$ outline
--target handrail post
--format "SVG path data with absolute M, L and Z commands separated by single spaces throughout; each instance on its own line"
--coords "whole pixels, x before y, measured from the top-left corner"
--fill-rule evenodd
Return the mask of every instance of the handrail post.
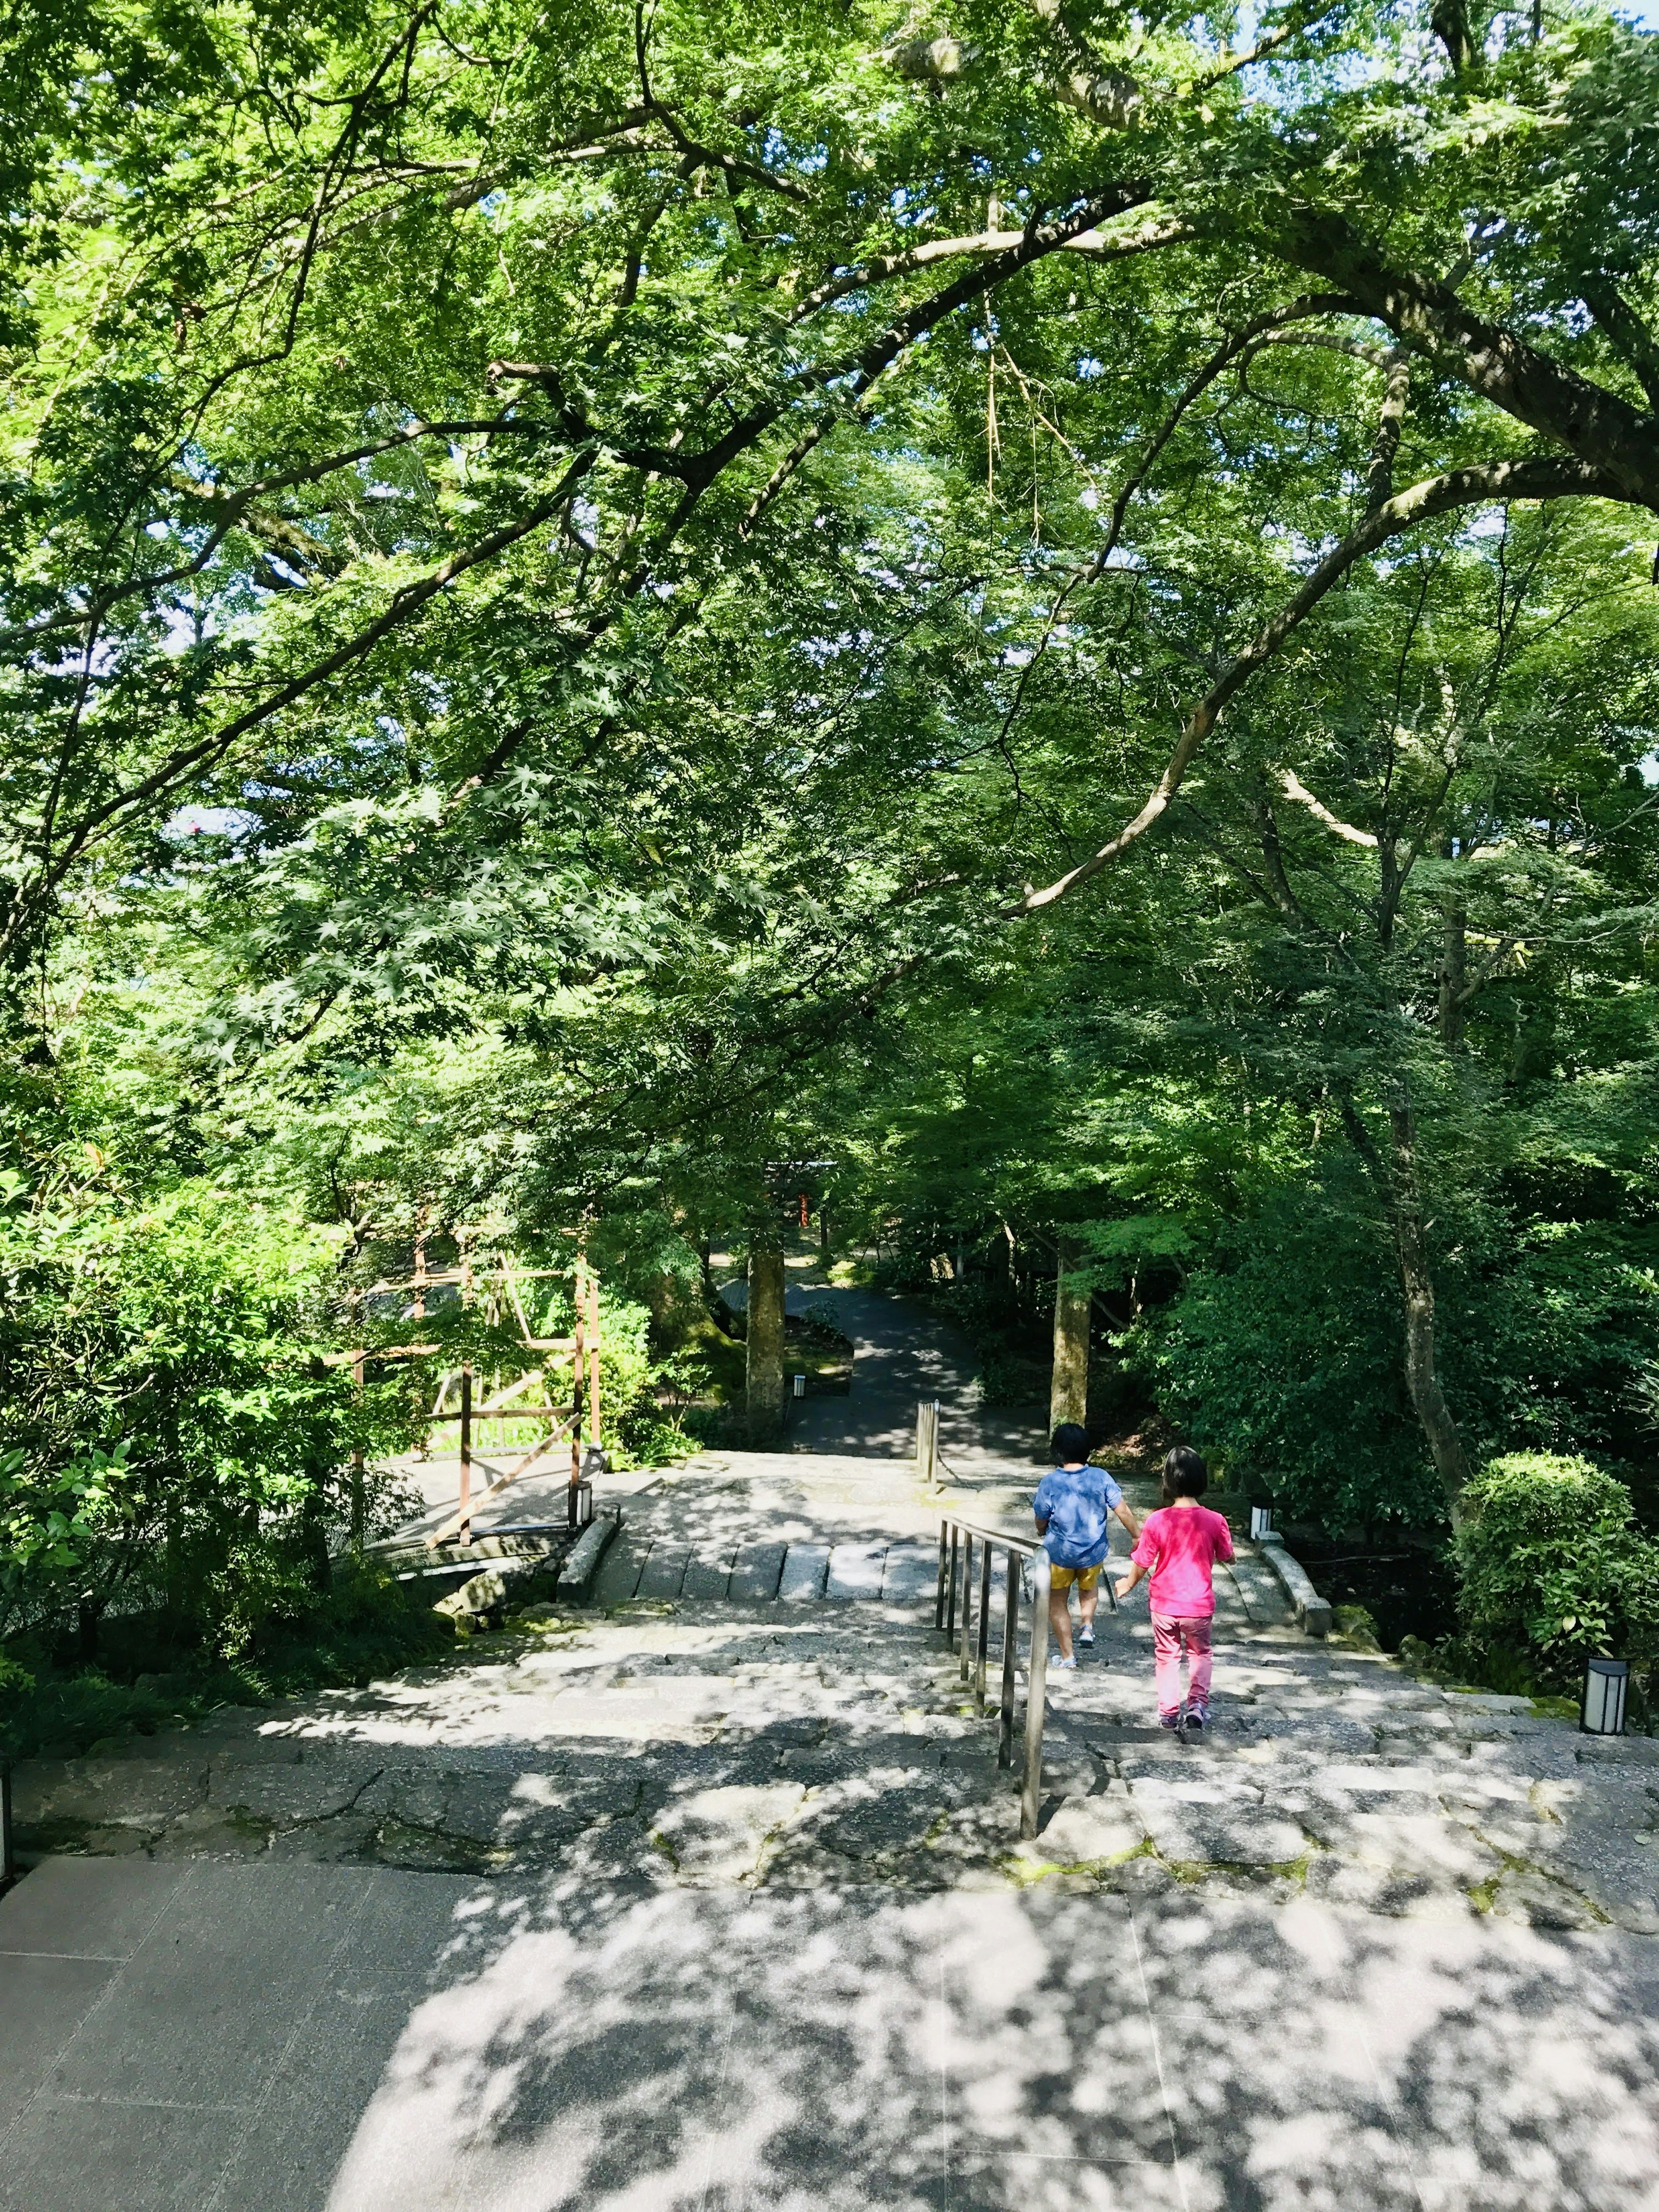
M 1041 1800 L 1042 1743 L 1045 1712 L 1046 1673 L 1051 1563 L 1045 1548 L 1039 1548 L 1032 1557 L 1032 1614 L 1025 1725 L 1024 1788 L 1022 1791 L 1020 1830 L 1023 1839 L 1036 1836 Z
M 969 1680 L 970 1672 L 973 1581 L 975 1538 L 971 1531 L 963 1530 L 963 1601 L 958 1645 L 959 1678 L 964 1682 Z
M 950 1530 L 949 1574 L 945 1630 L 948 1639 L 954 1643 L 956 1630 L 957 1563 L 959 1532 L 957 1522 L 951 1522 Z
M 942 1631 L 945 1624 L 948 1536 L 946 1522 L 942 1519 L 940 1523 L 938 1576 L 934 1625 L 936 1631 Z
M 981 1550 L 975 1686 L 975 1709 L 981 1715 L 985 1711 L 988 1664 L 989 1619 L 991 1607 L 993 1553 L 989 1540 L 982 1540 Z
M 1000 1768 L 1012 1766 L 1014 1723 L 1019 1583 L 1018 1557 L 1011 1547 L 1005 1553 L 1006 1580 L 998 1760 Z

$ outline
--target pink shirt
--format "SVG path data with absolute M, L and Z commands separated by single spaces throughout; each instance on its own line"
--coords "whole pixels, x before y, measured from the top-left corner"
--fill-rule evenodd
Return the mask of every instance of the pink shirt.
M 1176 1618 L 1208 1617 L 1215 1612 L 1212 1569 L 1216 1560 L 1231 1562 L 1234 1553 L 1230 1528 L 1224 1516 L 1201 1506 L 1162 1508 L 1146 1517 L 1132 1556 L 1134 1564 L 1151 1568 L 1149 1592 L 1152 1613 Z

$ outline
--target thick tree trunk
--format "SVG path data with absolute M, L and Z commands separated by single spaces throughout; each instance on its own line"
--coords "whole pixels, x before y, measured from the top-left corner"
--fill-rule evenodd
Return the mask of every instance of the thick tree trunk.
M 1435 1339 L 1436 1297 L 1424 1233 L 1420 1188 L 1416 1164 L 1414 1115 L 1403 1088 L 1390 1106 L 1391 1158 L 1385 1166 L 1351 1096 L 1338 1092 L 1344 1125 L 1383 1198 L 1401 1273 L 1405 1311 L 1405 1370 L 1408 1393 L 1441 1482 L 1452 1525 L 1457 1526 L 1468 1468 L 1460 1435 L 1437 1378 Z
M 1402 1094 L 1391 1106 L 1393 1223 L 1406 1308 L 1406 1370 L 1408 1391 L 1440 1478 L 1454 1527 L 1457 1524 L 1468 1468 L 1461 1438 L 1439 1383 L 1435 1357 L 1435 1292 L 1424 1238 L 1420 1192 L 1416 1164 L 1414 1118 L 1409 1102 Z
M 1059 1245 L 1050 1405 L 1050 1430 L 1067 1422 L 1084 1424 L 1086 1419 L 1091 1294 L 1087 1289 L 1068 1289 L 1066 1279 L 1068 1270 L 1077 1266 L 1077 1246 L 1063 1239 Z
M 1458 902 L 1448 898 L 1443 909 L 1442 955 L 1438 975 L 1438 1024 L 1441 1044 L 1449 1053 L 1457 1050 L 1462 1045 L 1467 1002 L 1467 923 L 1465 911 Z
M 781 1426 L 783 1409 L 784 1306 L 785 1273 L 782 1249 L 774 1243 L 752 1248 L 748 1264 L 746 1352 L 746 1409 L 751 1441 L 758 1442 L 772 1437 Z

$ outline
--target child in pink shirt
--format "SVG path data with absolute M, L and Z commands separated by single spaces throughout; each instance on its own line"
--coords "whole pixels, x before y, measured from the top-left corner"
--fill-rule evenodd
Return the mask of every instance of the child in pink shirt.
M 1118 1598 L 1125 1598 L 1145 1573 L 1152 1573 L 1149 1594 L 1154 1638 L 1155 1676 L 1160 1724 L 1166 1729 L 1200 1729 L 1208 1723 L 1212 1670 L 1212 1572 L 1215 1561 L 1231 1562 L 1235 1554 L 1226 1519 L 1198 1502 L 1207 1486 L 1207 1470 L 1202 1459 L 1188 1447 L 1176 1447 L 1167 1455 L 1163 1472 L 1164 1507 L 1147 1516 L 1132 1555 L 1133 1571 L 1115 1585 Z M 1184 1650 L 1190 1677 L 1183 1716 L 1180 1667 Z

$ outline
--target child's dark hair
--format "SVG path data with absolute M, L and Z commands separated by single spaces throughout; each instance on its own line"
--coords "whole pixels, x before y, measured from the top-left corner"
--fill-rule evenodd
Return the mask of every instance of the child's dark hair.
M 1052 1449 L 1060 1465 L 1085 1462 L 1088 1456 L 1088 1437 L 1084 1426 L 1076 1423 L 1064 1423 L 1055 1428 L 1051 1440 Z
M 1176 1446 L 1169 1452 L 1164 1463 L 1162 1480 L 1163 1493 L 1167 1501 L 1181 1496 L 1200 1497 L 1207 1487 L 1208 1474 L 1204 1460 L 1190 1447 Z

